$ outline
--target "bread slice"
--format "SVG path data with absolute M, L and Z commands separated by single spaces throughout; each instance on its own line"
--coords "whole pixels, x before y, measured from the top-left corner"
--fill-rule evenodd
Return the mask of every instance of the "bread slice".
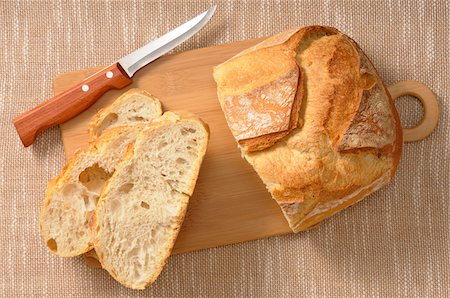
M 102 266 L 118 281 L 127 287 L 135 289 L 143 289 L 154 281 L 160 273 L 171 251 L 185 215 L 189 197 L 192 195 L 202 161 L 206 151 L 209 134 L 208 128 L 201 120 L 183 113 L 166 112 L 159 122 L 153 123 L 140 133 L 134 144 L 130 146 L 116 170 L 103 189 L 95 213 L 93 223 L 95 234 L 94 247 Z
M 92 234 L 90 228 L 90 220 L 98 199 L 99 193 L 105 181 L 112 175 L 118 162 L 130 143 L 134 142 L 137 136 L 145 124 L 162 115 L 161 102 L 143 90 L 131 89 L 122 95 L 108 107 L 98 112 L 89 125 L 89 130 L 91 134 L 91 142 L 88 148 L 78 152 L 71 158 L 58 177 L 49 182 L 40 215 L 41 234 L 45 242 L 52 252 L 60 256 L 70 257 L 79 255 L 92 249 Z M 109 121 L 112 115 L 117 115 L 115 123 Z M 129 126 L 137 123 L 141 124 L 136 126 Z
M 90 220 L 98 199 L 103 184 L 113 173 L 118 162 L 130 143 L 133 142 L 142 129 L 142 126 L 131 126 L 110 129 L 94 142 L 91 143 L 87 149 L 79 151 L 71 158 L 58 177 L 49 182 L 41 210 L 40 221 L 41 234 L 45 242 L 51 251 L 59 256 L 70 257 L 79 255 L 91 249 L 92 235 L 90 228 Z
M 99 137 L 103 132 L 109 128 L 120 126 L 127 126 L 143 124 L 147 123 L 153 119 L 162 115 L 162 109 L 160 101 L 152 95 L 144 90 L 134 88 L 127 91 L 118 98 L 110 105 L 105 108 L 100 110 L 91 120 L 88 127 L 90 140 L 93 140 Z
M 89 141 L 93 141 L 99 137 L 103 132 L 108 130 L 109 128 L 121 126 L 129 126 L 147 123 L 156 118 L 162 115 L 162 109 L 160 101 L 152 95 L 146 91 L 141 89 L 133 88 L 123 94 L 110 105 L 102 109 L 96 113 L 89 123 L 88 127 L 89 135 Z M 90 250 L 84 255 L 89 266 L 97 268 L 101 268 L 100 264 L 94 250 Z

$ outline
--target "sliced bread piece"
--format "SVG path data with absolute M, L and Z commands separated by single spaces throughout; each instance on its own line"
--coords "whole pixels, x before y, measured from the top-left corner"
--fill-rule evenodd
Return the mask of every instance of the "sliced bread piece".
M 87 149 L 78 151 L 69 161 L 59 176 L 49 182 L 41 210 L 40 221 L 41 235 L 50 250 L 57 255 L 67 257 L 77 256 L 91 249 L 92 235 L 89 227 L 91 216 L 94 210 L 103 184 L 113 173 L 118 162 L 130 143 L 133 142 L 142 129 L 142 126 L 131 126 L 110 129 L 94 142 L 91 143 Z
M 166 112 L 159 122 L 154 122 L 141 132 L 133 145 L 129 147 L 114 173 L 103 189 L 94 215 L 93 226 L 95 232 L 94 247 L 102 266 L 118 281 L 128 288 L 143 289 L 154 281 L 160 273 L 171 251 L 185 215 L 189 198 L 192 194 L 206 149 L 209 136 L 208 127 L 199 119 L 184 113 Z
M 161 101 L 141 89 L 131 89 L 118 98 L 108 107 L 98 112 L 89 125 L 89 130 L 92 134 L 90 143 L 88 148 L 78 152 L 71 158 L 58 177 L 49 182 L 40 215 L 41 235 L 51 251 L 58 255 L 67 257 L 76 256 L 92 249 L 92 234 L 89 228 L 91 216 L 96 205 L 99 194 L 104 182 L 112 175 L 116 166 L 129 144 L 133 142 L 145 124 L 162 115 Z M 117 122 L 106 124 L 113 114 L 118 116 Z M 142 125 L 133 127 L 124 125 L 137 123 Z
M 110 105 L 97 112 L 89 123 L 88 128 L 90 141 L 97 139 L 103 132 L 109 128 L 121 126 L 130 126 L 138 124 L 144 124 L 162 115 L 162 109 L 160 101 L 145 90 L 134 88 L 129 90 L 119 97 Z M 101 268 L 101 266 L 94 250 L 90 250 L 84 255 L 89 266 L 97 268 Z
M 143 124 L 147 123 L 153 119 L 162 115 L 162 109 L 160 101 L 155 97 L 144 90 L 134 88 L 129 90 L 116 99 L 112 104 L 100 110 L 91 120 L 88 127 L 90 140 L 93 140 L 97 138 L 106 130 L 113 127 L 122 126 L 127 126 Z

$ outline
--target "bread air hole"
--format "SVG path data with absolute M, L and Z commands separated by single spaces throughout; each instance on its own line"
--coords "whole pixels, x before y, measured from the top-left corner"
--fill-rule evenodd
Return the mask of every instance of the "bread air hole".
M 98 134 L 99 135 L 106 129 L 116 123 L 118 119 L 118 115 L 115 113 L 110 113 L 104 118 L 99 127 Z
M 149 204 L 143 201 L 141 201 L 141 204 L 140 204 L 142 208 L 149 209 Z
M 57 251 L 57 244 L 55 240 L 55 239 L 52 238 L 47 241 L 47 245 L 49 248 L 51 250 L 55 252 Z
M 181 158 L 177 158 L 176 161 L 177 164 L 185 164 L 187 161 L 185 159 Z
M 146 120 L 142 117 L 138 116 L 135 116 L 128 118 L 130 121 L 139 122 L 145 121 Z
M 160 143 L 159 144 L 158 149 L 161 149 L 167 146 L 168 144 L 168 143 L 164 141 Z
M 85 206 L 88 207 L 90 202 L 89 197 L 87 195 L 83 195 L 83 198 Z
M 117 211 L 120 207 L 121 206 L 121 202 L 119 200 L 115 199 L 111 201 L 111 212 L 113 213 L 117 212 Z
M 183 136 L 190 134 L 196 133 L 196 130 L 192 128 L 182 128 L 181 131 L 180 131 Z
M 119 191 L 123 193 L 129 193 L 133 187 L 135 185 L 132 183 L 125 183 L 127 184 L 123 184 L 120 188 Z
M 80 173 L 79 177 L 79 181 L 90 191 L 94 193 L 99 194 L 102 187 L 104 183 L 111 175 L 102 168 L 97 164 L 95 164 L 92 166 L 87 168 L 82 172 Z
M 171 189 L 177 189 L 175 186 L 177 185 L 177 181 L 171 180 L 167 180 L 166 183 L 168 184 Z
M 63 192 L 62 192 L 64 197 L 70 197 L 74 195 L 76 193 L 77 189 L 76 185 L 72 184 L 69 184 L 64 187 Z
M 131 259 L 131 257 L 135 257 L 139 255 L 139 249 L 138 247 L 134 247 L 135 248 L 131 249 L 131 251 L 129 251 L 128 255 Z

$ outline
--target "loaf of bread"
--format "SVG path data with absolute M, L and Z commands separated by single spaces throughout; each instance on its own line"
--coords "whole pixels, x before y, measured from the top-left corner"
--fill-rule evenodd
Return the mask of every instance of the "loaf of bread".
M 96 206 L 100 191 L 105 181 L 112 175 L 118 162 L 130 143 L 134 142 L 144 125 L 162 114 L 160 101 L 147 93 L 136 89 L 132 89 L 121 96 L 109 107 L 99 112 L 91 123 L 89 129 L 95 136 L 87 149 L 79 151 L 69 160 L 59 176 L 49 182 L 41 210 L 40 219 L 41 235 L 50 250 L 59 256 L 70 257 L 79 255 L 92 249 L 93 235 L 90 228 L 91 217 Z M 104 120 L 113 114 L 118 115 L 117 121 L 106 125 Z M 127 126 L 127 125 L 138 123 L 142 125 Z M 133 117 L 143 119 L 136 122 Z M 104 133 L 98 138 L 100 131 Z
M 354 41 L 334 28 L 317 26 L 286 31 L 274 36 L 235 56 L 214 69 L 214 77 L 217 83 L 219 100 L 227 122 L 242 151 L 244 157 L 251 164 L 281 208 L 292 230 L 298 232 L 318 223 L 345 208 L 356 203 L 364 197 L 387 184 L 393 176 L 400 158 L 402 146 L 402 133 L 400 121 L 391 97 L 371 62 Z
M 102 266 L 118 281 L 128 287 L 135 289 L 143 289 L 154 281 L 161 271 L 171 251 L 185 215 L 188 202 L 193 192 L 203 158 L 205 154 L 209 135 L 208 127 L 199 119 L 185 113 L 166 112 L 160 119 L 147 126 L 138 136 L 134 144 L 130 146 L 112 176 L 107 182 L 101 194 L 93 221 L 95 233 L 94 247 Z

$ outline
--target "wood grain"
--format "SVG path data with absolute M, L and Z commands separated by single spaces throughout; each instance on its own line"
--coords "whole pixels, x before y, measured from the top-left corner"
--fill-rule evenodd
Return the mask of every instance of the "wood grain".
M 261 38 L 195 50 L 161 58 L 137 73 L 130 88 L 143 88 L 162 100 L 164 110 L 187 110 L 196 114 L 209 124 L 211 131 L 211 139 L 194 194 L 190 201 L 186 218 L 174 248 L 174 253 L 178 253 L 202 249 L 284 234 L 291 232 L 278 206 L 267 191 L 257 175 L 250 166 L 241 158 L 240 153 L 226 123 L 216 95 L 216 86 L 212 76 L 213 67 L 261 40 Z M 117 91 L 110 91 L 90 108 L 79 116 L 61 126 L 65 151 L 68 158 L 78 149 L 86 146 L 88 140 L 87 123 L 98 110 L 110 103 L 127 89 Z M 54 92 L 58 93 L 70 87 L 96 71 L 98 69 L 90 69 L 63 74 L 54 80 Z

